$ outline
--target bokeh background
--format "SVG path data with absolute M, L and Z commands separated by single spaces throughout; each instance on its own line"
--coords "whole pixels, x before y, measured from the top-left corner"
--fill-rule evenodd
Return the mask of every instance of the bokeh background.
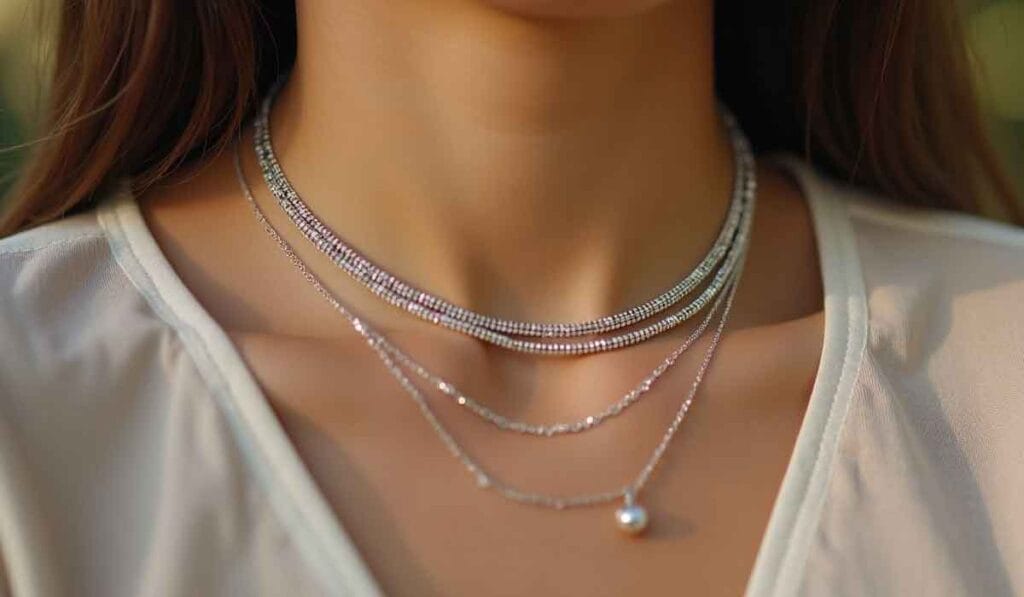
M 961 0 L 976 61 L 976 69 L 986 111 L 990 118 L 993 137 L 1017 186 L 1020 196 L 1024 196 L 1024 0 Z M 0 0 L 0 198 L 11 183 L 25 152 L 9 149 L 32 139 L 34 122 L 45 91 L 45 62 L 51 48 L 52 14 L 40 14 L 39 3 L 45 0 Z

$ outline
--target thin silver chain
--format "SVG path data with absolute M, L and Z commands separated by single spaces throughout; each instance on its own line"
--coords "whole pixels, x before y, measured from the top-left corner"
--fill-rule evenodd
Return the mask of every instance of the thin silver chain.
M 422 379 L 471 413 L 505 431 L 543 437 L 551 437 L 588 431 L 619 415 L 628 408 L 638 402 L 653 388 L 656 383 L 704 333 L 722 304 L 725 294 L 721 294 L 697 328 L 641 381 L 620 399 L 596 414 L 585 416 L 573 421 L 548 424 L 533 424 L 509 418 L 496 412 L 465 394 L 451 383 L 433 373 L 389 342 L 382 342 L 382 347 L 389 352 L 396 362 Z
M 596 414 L 585 416 L 573 421 L 547 424 L 533 424 L 509 418 L 496 412 L 462 392 L 453 384 L 437 375 L 382 336 L 378 339 L 380 346 L 389 353 L 394 361 L 415 374 L 468 411 L 502 430 L 543 437 L 551 437 L 588 431 L 619 415 L 628 408 L 639 401 L 653 388 L 656 383 L 704 333 L 722 304 L 725 294 L 720 294 L 698 327 L 679 345 L 647 376 L 620 399 Z M 238 172 L 240 184 L 248 199 L 252 194 L 243 172 Z M 253 199 L 253 208 L 262 216 L 262 212 Z
M 254 148 L 264 180 L 280 206 L 303 236 L 340 268 L 374 294 L 391 304 L 432 323 L 510 350 L 532 354 L 574 356 L 614 350 L 637 344 L 676 327 L 703 310 L 724 288 L 747 241 L 756 185 L 752 155 L 749 143 L 732 115 L 723 108 L 723 118 L 732 140 L 736 164 L 734 190 L 730 208 L 717 240 L 700 264 L 680 282 L 664 293 L 644 303 L 617 314 L 581 323 L 545 323 L 514 321 L 487 316 L 465 309 L 410 285 L 378 266 L 346 243 L 314 214 L 287 179 L 274 153 L 270 130 L 270 114 L 274 95 L 272 91 L 265 99 L 255 122 Z M 513 337 L 576 338 L 601 334 L 638 324 L 676 305 L 703 283 L 713 271 L 714 276 L 701 293 L 689 303 L 664 318 L 633 331 L 612 336 L 573 342 L 541 342 Z
M 409 395 L 448 450 L 476 480 L 478 487 L 493 490 L 506 499 L 519 503 L 559 510 L 570 508 L 590 507 L 623 499 L 630 504 L 645 486 L 662 460 L 668 447 L 684 420 L 716 351 L 731 310 L 742 271 L 745 249 L 740 253 L 740 262 L 733 276 L 726 282 L 724 310 L 689 391 L 653 452 L 639 473 L 631 483 L 621 489 L 605 492 L 566 496 L 524 491 L 493 476 L 464 450 L 440 420 L 423 394 L 404 372 L 385 347 L 386 339 L 348 309 L 330 292 L 271 224 L 257 204 L 245 178 L 237 146 L 235 152 L 235 168 L 240 186 L 258 221 L 304 278 L 335 310 L 341 314 L 381 360 L 389 372 Z
M 665 372 L 669 370 L 686 350 L 703 335 L 721 305 L 724 295 L 720 293 L 698 327 L 649 374 L 621 398 L 598 413 L 583 416 L 573 421 L 544 424 L 534 424 L 509 418 L 496 412 L 462 392 L 453 384 L 435 374 L 388 341 L 382 339 L 381 346 L 390 353 L 393 359 L 407 370 L 412 372 L 471 413 L 505 431 L 543 437 L 552 437 L 565 434 L 578 433 L 590 430 L 617 416 L 644 397 Z

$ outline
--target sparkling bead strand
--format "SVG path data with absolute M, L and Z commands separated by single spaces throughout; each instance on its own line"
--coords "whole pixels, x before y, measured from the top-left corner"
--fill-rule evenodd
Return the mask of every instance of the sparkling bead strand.
M 649 326 L 620 335 L 581 342 L 565 343 L 552 343 L 521 340 L 452 319 L 446 314 L 430 311 L 417 303 L 392 303 L 428 321 L 510 350 L 532 354 L 559 356 L 579 356 L 623 348 L 640 343 L 674 328 L 688 320 L 705 308 L 708 304 L 722 289 L 737 260 L 738 253 L 732 251 L 706 288 L 695 300 L 678 311 Z M 738 251 L 748 242 L 754 187 L 749 177 L 743 187 L 747 206 L 743 214 L 735 245 Z
M 333 261 L 362 282 L 375 294 L 394 304 L 422 317 L 429 317 L 431 311 L 456 321 L 473 325 L 483 323 L 482 327 L 495 331 L 513 329 L 523 335 L 537 334 L 547 337 L 562 337 L 589 333 L 608 327 L 572 327 L 581 324 L 556 324 L 554 332 L 535 327 L 542 324 L 524 324 L 532 327 L 525 328 L 499 325 L 488 327 L 489 318 L 450 305 L 438 309 L 439 299 L 405 285 L 396 278 L 374 266 L 352 249 L 346 246 L 329 231 L 298 199 L 289 199 L 297 196 L 291 188 L 277 188 L 284 175 L 276 175 L 268 179 L 279 202 L 301 231 Z M 725 247 L 715 247 L 711 253 L 712 260 L 699 266 L 684 282 L 672 290 L 684 294 L 697 285 L 713 268 L 709 266 L 727 251 Z M 658 308 L 652 309 L 647 306 L 631 309 L 628 313 L 643 319 L 670 306 L 674 301 L 660 297 L 652 302 Z M 611 328 L 618 328 L 633 323 L 632 319 L 625 320 L 612 317 L 599 320 L 611 322 Z M 265 155 L 270 151 L 268 145 L 260 144 L 260 155 Z M 269 162 L 274 170 L 275 160 L 270 152 Z M 391 287 L 396 287 L 400 290 L 396 293 Z M 730 210 L 737 215 L 739 210 Z M 340 246 L 340 250 L 333 249 Z
M 716 276 L 709 288 L 691 304 L 659 322 L 629 334 L 585 342 L 565 343 L 541 343 L 517 340 L 495 330 L 512 330 L 517 335 L 552 337 L 573 337 L 598 331 L 617 329 L 643 320 L 675 304 L 709 274 L 722 257 L 737 249 L 739 233 L 729 238 L 735 228 L 743 229 L 744 212 L 750 209 L 749 201 L 752 177 L 749 145 L 731 116 L 724 111 L 724 117 L 734 140 L 737 168 L 734 198 L 719 240 L 728 239 L 727 245 L 717 242 L 703 262 L 681 283 L 663 295 L 623 313 L 580 324 L 542 324 L 499 320 L 468 311 L 407 285 L 376 266 L 342 241 L 311 212 L 288 182 L 273 153 L 269 130 L 269 113 L 272 97 L 268 95 L 256 125 L 255 148 L 266 181 L 279 203 L 306 238 L 352 276 L 388 302 L 424 319 L 508 349 L 535 354 L 578 355 L 617 349 L 637 343 L 664 332 L 692 316 L 706 305 L 708 298 L 721 290 L 723 276 Z
M 587 507 L 623 499 L 623 504 L 615 513 L 616 524 L 624 531 L 633 534 L 642 532 L 648 524 L 647 511 L 635 501 L 662 461 L 668 447 L 684 421 L 718 346 L 731 310 L 746 256 L 756 193 L 753 158 L 745 139 L 736 126 L 734 137 L 741 139 L 737 144 L 737 186 L 741 191 L 743 209 L 723 262 L 705 291 L 689 305 L 652 326 L 627 334 L 580 343 L 532 343 L 553 347 L 557 354 L 588 354 L 619 342 L 626 347 L 646 333 L 657 335 L 652 330 L 687 312 L 688 307 L 700 304 L 687 318 L 700 311 L 713 299 L 714 304 L 697 330 L 631 392 L 601 413 L 570 424 L 535 426 L 507 419 L 481 406 L 477 414 L 488 413 L 512 429 L 548 436 L 553 428 L 563 432 L 576 432 L 589 429 L 637 401 L 688 346 L 700 336 L 716 313 L 725 294 L 724 310 L 688 393 L 654 450 L 633 482 L 620 490 L 569 496 L 524 491 L 493 476 L 474 460 L 445 427 L 421 391 L 405 373 L 403 366 L 434 383 L 442 391 L 465 405 L 470 401 L 450 384 L 432 374 L 399 350 L 352 313 L 337 300 L 273 227 L 257 205 L 245 180 L 236 147 L 235 165 L 240 184 L 257 218 L 307 282 L 342 315 L 361 336 L 412 399 L 447 449 L 476 480 L 479 487 L 493 490 L 506 499 L 525 504 L 556 509 Z M 486 318 L 470 312 L 471 317 L 465 321 L 453 318 L 444 312 L 433 312 L 423 306 L 433 304 L 430 295 L 417 291 L 417 304 L 423 317 L 440 324 L 457 324 L 469 329 L 445 325 L 473 336 L 483 329 L 499 340 L 503 335 L 481 325 L 478 318 Z M 297 218 L 300 229 L 323 252 L 334 247 L 324 225 Z M 540 324 L 513 322 L 546 336 L 552 329 L 558 338 L 575 324 Z M 362 266 L 361 275 L 381 287 L 389 274 Z M 646 310 L 641 305 L 623 313 L 643 314 Z M 378 291 L 380 296 L 394 293 L 382 287 Z M 717 282 L 718 288 L 713 294 L 707 291 Z M 538 354 L 548 354 L 549 348 L 540 348 Z M 727 116 L 730 127 L 736 124 Z M 681 322 L 672 322 L 668 330 Z
M 724 294 L 719 294 L 713 307 L 696 330 L 691 332 L 690 336 L 661 362 L 650 375 L 640 382 L 633 390 L 598 414 L 587 416 L 571 423 L 560 423 L 548 425 L 532 425 L 525 422 L 509 419 L 487 408 L 458 391 L 453 384 L 432 373 L 382 336 L 378 336 L 376 342 L 398 363 L 416 374 L 472 412 L 502 429 L 531 435 L 549 437 L 570 433 L 578 433 L 594 428 L 612 417 L 617 416 L 647 393 L 654 384 L 703 333 L 713 318 L 723 300 Z M 294 263 L 298 258 L 291 247 L 268 221 L 256 202 L 241 169 L 240 158 L 236 147 L 236 174 L 244 195 L 259 220 Z M 310 283 L 336 308 L 345 312 L 314 276 Z M 298 266 L 308 280 L 313 275 L 300 260 Z
M 528 435 L 547 437 L 573 433 L 579 433 L 593 429 L 613 417 L 617 416 L 629 407 L 636 403 L 653 388 L 655 384 L 702 335 L 719 309 L 725 295 L 719 296 L 715 303 L 698 327 L 647 376 L 621 399 L 607 407 L 599 413 L 570 422 L 547 424 L 531 424 L 505 417 L 466 395 L 452 384 L 432 373 L 389 342 L 383 342 L 382 345 L 400 365 L 412 372 L 450 398 L 458 405 L 468 410 L 475 415 L 501 429 Z
M 566 496 L 524 491 L 502 481 L 489 473 L 469 455 L 441 422 L 425 397 L 383 346 L 386 340 L 350 311 L 336 299 L 273 227 L 259 208 L 244 178 L 239 158 L 236 152 L 236 172 L 244 193 L 260 223 L 302 276 L 364 339 L 404 390 L 408 393 L 443 444 L 472 476 L 480 488 L 493 490 L 506 499 L 523 504 L 559 510 L 570 508 L 589 507 L 624 499 L 624 506 L 616 511 L 616 523 L 630 533 L 641 532 L 647 523 L 645 511 L 635 503 L 635 499 L 646 485 L 662 460 L 669 445 L 684 421 L 718 346 L 732 307 L 742 270 L 742 264 L 737 270 L 736 276 L 729 281 L 724 309 L 714 334 L 688 393 L 651 455 L 633 482 L 621 489 L 605 492 Z M 637 528 L 638 517 L 642 517 L 642 528 Z M 624 517 L 629 519 L 624 527 Z
M 728 240 L 733 235 L 741 208 L 742 176 L 736 176 L 734 196 L 727 219 L 719 238 L 709 255 L 687 279 L 664 295 L 619 315 L 579 324 L 543 324 L 516 322 L 491 318 L 468 311 L 411 287 L 378 267 L 347 245 L 313 214 L 287 180 L 274 154 L 269 131 L 269 114 L 271 102 L 268 96 L 256 125 L 256 150 L 266 180 L 279 203 L 309 239 L 339 266 L 368 286 L 378 286 L 376 294 L 394 294 L 393 300 L 406 300 L 419 303 L 428 310 L 435 310 L 456 320 L 515 335 L 537 335 L 547 337 L 562 337 L 587 335 L 627 326 L 652 315 L 676 303 L 683 296 L 699 284 L 728 249 Z M 737 153 L 743 153 L 743 137 L 737 135 Z M 735 122 L 729 116 L 727 121 L 733 129 Z

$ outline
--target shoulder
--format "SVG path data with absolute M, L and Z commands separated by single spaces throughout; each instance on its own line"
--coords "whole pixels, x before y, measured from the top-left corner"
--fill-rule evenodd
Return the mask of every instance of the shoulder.
M 19 255 L 25 255 L 69 245 L 77 242 L 104 237 L 104 233 L 98 222 L 95 211 L 89 211 L 34 227 L 0 239 L 0 257 L 5 263 L 9 263 Z
M 937 388 L 956 386 L 972 392 L 986 388 L 995 392 L 1013 387 L 1024 388 L 1024 292 L 1024 229 L 970 215 L 900 207 L 880 202 L 876 198 L 856 194 L 844 200 L 864 277 L 871 327 L 870 339 L 878 354 L 893 358 L 898 367 L 921 366 L 937 383 Z
M 153 316 L 118 263 L 98 210 L 92 210 L 43 225 L 0 240 L 0 397 L 7 400 L 30 397 L 51 396 L 66 392 L 68 382 L 97 382 L 102 379 L 101 368 L 115 365 L 142 325 L 152 327 Z
M 978 594 L 1004 593 L 1007 569 L 1018 570 L 1024 542 L 1017 505 L 1024 486 L 1021 437 L 1024 430 L 1024 266 L 1024 232 L 1020 228 L 968 215 L 912 208 L 809 174 L 812 202 L 833 224 L 819 228 L 819 244 L 827 251 L 845 243 L 837 268 L 856 283 L 857 291 L 832 296 L 858 313 L 838 336 L 857 337 L 855 349 L 847 352 L 851 375 L 834 469 L 830 470 L 829 501 L 817 532 L 828 537 L 828 559 L 844 563 L 849 583 L 872 577 L 899 578 L 904 587 L 917 586 L 924 578 L 950 586 L 975 587 Z M 905 578 L 891 572 L 907 569 L 926 572 Z M 931 548 L 956 544 L 954 551 Z M 1018 554 L 1007 561 L 998 554 Z M 824 570 L 831 564 L 818 559 Z
M 985 394 L 995 399 L 1024 389 L 1024 272 L 1024 229 L 975 216 L 906 206 L 817 174 L 803 164 L 787 159 L 782 162 L 798 181 L 812 208 L 827 293 L 829 277 L 843 283 L 831 285 L 862 314 L 867 368 L 897 385 L 927 379 L 928 391 L 936 397 Z
M 141 409 L 160 412 L 156 403 L 173 389 L 170 379 L 193 395 L 201 395 L 193 362 L 181 348 L 174 331 L 161 319 L 124 268 L 124 249 L 118 247 L 111 220 L 114 195 L 99 208 L 31 229 L 0 240 L 0 486 L 16 486 L 25 462 L 34 467 L 32 482 L 51 482 L 75 464 L 86 470 L 97 464 L 89 458 L 105 456 L 94 448 L 118 434 L 139 431 L 129 423 Z M 0 528 L 4 523 L 4 512 L 0 512 Z
M 976 323 L 991 327 L 1018 328 L 1024 320 L 1024 229 L 971 215 L 899 206 L 862 193 L 848 192 L 843 200 L 855 241 L 869 296 L 899 295 L 908 298 L 916 296 L 922 310 L 926 301 L 933 305 L 943 304 L 954 315 L 969 316 L 964 310 L 986 309 L 975 316 Z M 1017 334 L 1015 341 L 1024 343 L 1024 338 Z
M 967 395 L 976 396 L 975 405 L 986 402 L 977 395 L 984 394 L 995 400 L 1024 387 L 1024 278 L 1024 229 L 971 215 L 909 207 L 804 171 L 800 175 L 817 211 L 830 213 L 835 226 L 818 232 L 819 246 L 847 242 L 849 257 L 840 265 L 862 285 L 866 316 L 867 352 L 874 371 L 897 385 L 928 379 L 929 392 L 941 399 Z
M 873 340 L 928 359 L 931 367 L 945 366 L 950 371 L 962 371 L 962 380 L 973 380 L 979 388 L 991 383 L 1024 385 L 1024 297 L 1024 229 L 968 215 L 890 206 L 869 197 L 850 197 L 845 201 L 861 264 L 868 301 Z
M 874 196 L 848 190 L 843 200 L 868 273 L 904 270 L 927 278 L 947 280 L 951 290 L 968 290 L 982 283 L 987 287 L 1002 286 L 1016 287 L 1018 292 L 1024 290 L 1020 285 L 1024 282 L 1024 228 L 971 215 L 936 210 L 907 207 L 885 202 Z
M 983 295 L 1002 304 L 1004 316 L 1013 313 L 1024 315 L 1024 228 L 968 214 L 909 206 L 821 176 L 797 165 L 794 170 L 810 200 L 819 222 L 818 245 L 832 245 L 847 240 L 855 256 L 842 265 L 860 272 L 868 295 L 892 291 L 956 301 Z M 821 225 L 823 219 L 831 220 L 831 225 Z
M 49 223 L 0 239 L 0 325 L 10 324 L 12 319 L 24 322 L 48 320 L 56 316 L 85 294 L 96 290 L 106 267 L 112 264 L 109 246 L 95 211 L 91 211 Z
M 9 344 L 13 338 L 26 342 L 33 336 L 28 333 L 41 327 L 55 325 L 77 305 L 82 305 L 85 297 L 103 288 L 103 277 L 111 273 L 112 260 L 106 238 L 94 212 L 88 212 L 33 228 L 0 240 L 0 344 Z

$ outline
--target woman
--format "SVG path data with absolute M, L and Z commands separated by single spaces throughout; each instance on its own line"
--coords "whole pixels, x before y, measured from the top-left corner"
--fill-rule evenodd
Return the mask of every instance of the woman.
M 729 595 L 1005 595 L 1024 592 L 1024 533 L 1013 500 L 1023 492 L 1024 235 L 1015 227 L 938 209 L 979 212 L 982 197 L 997 197 L 1008 218 L 1022 214 L 982 133 L 952 2 L 557 0 L 300 0 L 296 2 L 126 3 L 64 3 L 51 104 L 52 122 L 8 207 L 0 256 L 0 584 L 12 595 Z

